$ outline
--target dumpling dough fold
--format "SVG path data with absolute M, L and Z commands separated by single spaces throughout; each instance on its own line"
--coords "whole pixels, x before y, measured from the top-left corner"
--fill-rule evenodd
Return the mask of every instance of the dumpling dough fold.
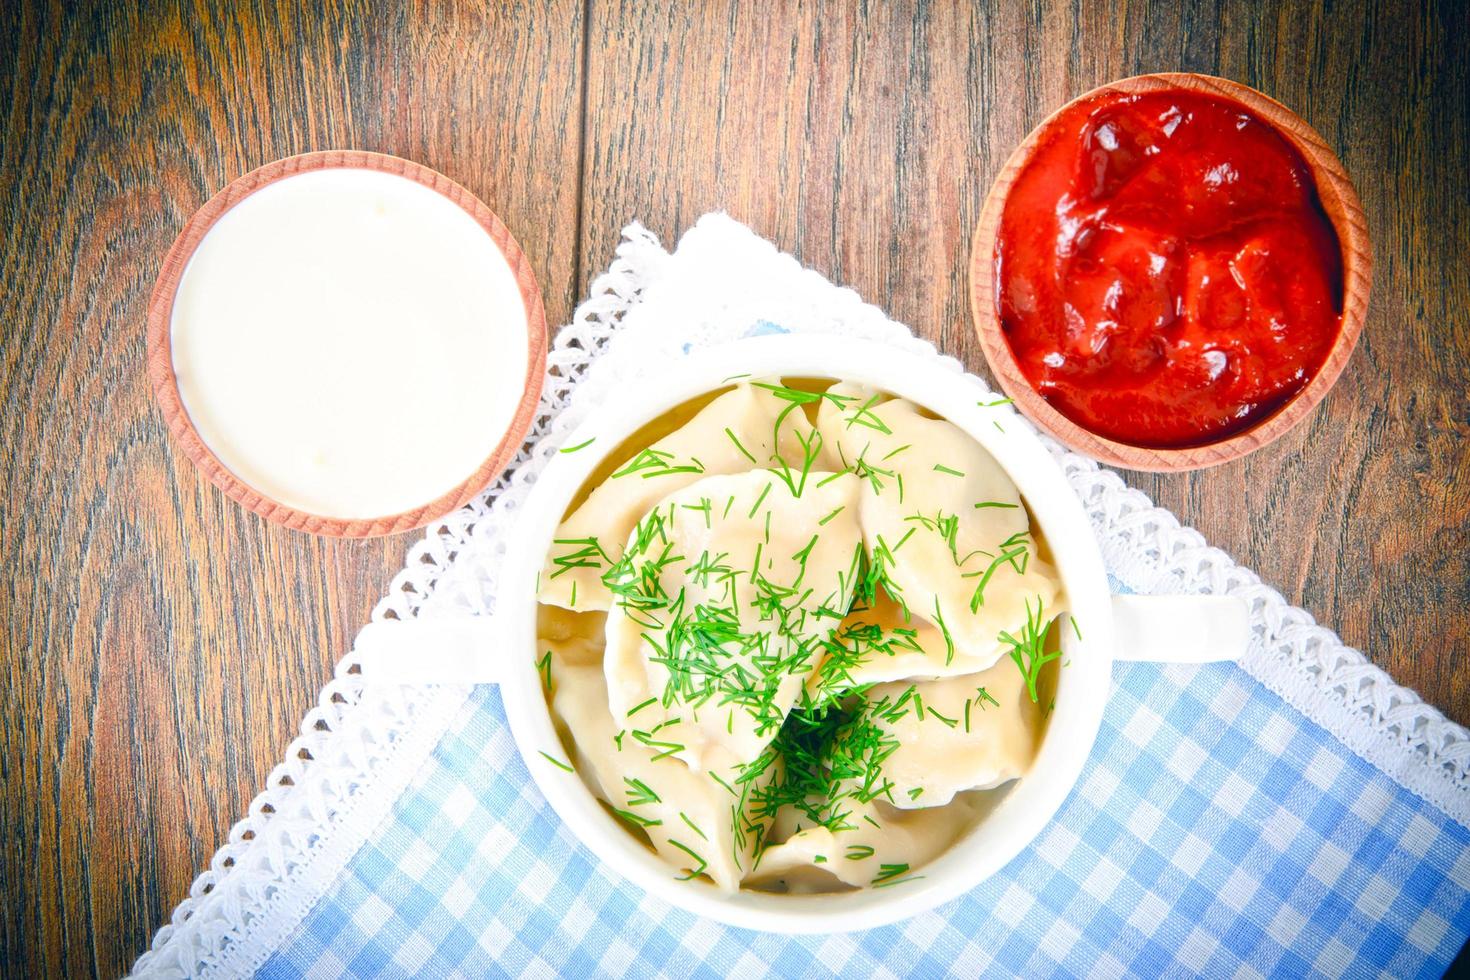
M 606 610 L 613 599 L 602 581 L 603 574 L 617 561 L 634 526 L 660 499 L 707 476 L 737 473 L 754 468 L 776 466 L 781 459 L 793 467 L 801 467 L 807 445 L 817 450 L 813 465 L 830 471 L 831 456 L 824 453 L 804 410 L 773 392 L 782 386 L 741 383 L 711 401 L 680 426 L 620 463 L 558 527 L 539 581 L 540 601 L 580 610 Z
M 819 410 L 818 427 L 825 441 L 862 480 L 860 516 L 864 538 L 874 563 L 879 564 L 892 597 L 914 615 L 929 621 L 946 634 L 970 669 L 982 669 L 994 663 L 1008 647 L 998 638 L 1004 631 L 1018 636 L 1031 615 L 1050 617 L 1056 612 L 1060 590 L 1053 568 L 1039 557 L 1019 492 L 1007 474 L 975 439 L 948 420 L 925 417 L 911 401 L 886 398 L 871 388 L 839 382 Z
M 648 744 L 666 748 L 698 770 L 707 766 L 706 753 L 717 748 L 741 763 L 751 763 L 774 737 L 824 654 L 823 643 L 846 613 L 861 565 L 856 517 L 856 480 L 852 475 L 811 472 L 793 488 L 779 473 L 755 471 L 704 479 L 662 500 L 631 535 L 607 624 L 606 669 L 613 717 Z
M 552 667 L 553 711 L 569 731 L 575 748 L 574 765 L 598 797 L 608 803 L 621 819 L 642 830 L 660 857 L 687 876 L 706 875 L 721 889 L 734 892 L 753 865 L 754 850 L 765 831 L 765 823 L 751 817 L 750 784 L 738 785 L 733 761 L 710 758 L 711 771 L 693 772 L 683 761 L 659 753 L 623 734 L 608 711 L 606 684 L 600 667 L 570 666 L 558 658 L 553 645 Z
M 1032 700 L 1023 673 L 1009 657 L 980 673 L 915 683 L 899 681 L 875 686 L 866 693 L 870 704 L 898 705 L 902 698 L 909 711 L 871 711 L 869 717 L 899 744 L 882 764 L 883 779 L 893 784 L 887 799 L 901 809 L 942 807 L 962 791 L 992 789 L 1024 774 L 1034 758 L 1041 716 L 1040 705 Z

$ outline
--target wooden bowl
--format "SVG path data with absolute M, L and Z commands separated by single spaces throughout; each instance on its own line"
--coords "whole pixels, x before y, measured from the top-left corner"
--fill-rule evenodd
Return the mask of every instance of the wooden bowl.
M 421 527 L 468 503 L 503 471 L 521 447 L 538 407 L 546 363 L 547 328 L 540 290 L 527 258 L 503 222 L 470 191 L 438 172 L 403 158 L 361 151 L 344 150 L 307 153 L 271 162 L 234 180 L 202 206 L 185 225 L 165 257 L 148 308 L 146 364 L 155 396 L 176 445 L 225 495 L 264 518 L 295 529 L 326 536 L 357 538 L 385 535 Z M 461 483 L 435 499 L 407 511 L 371 518 L 340 518 L 309 513 L 271 499 L 233 474 L 202 439 L 183 404 L 174 370 L 171 323 L 175 297 L 188 262 L 207 233 L 224 214 L 249 195 L 274 182 L 303 172 L 339 168 L 365 168 L 404 177 L 440 194 L 469 214 L 489 235 L 510 267 L 526 309 L 528 351 L 522 398 L 502 438 L 490 455 Z
M 1372 260 L 1367 226 L 1360 201 L 1338 158 L 1317 132 L 1291 110 L 1248 86 L 1222 78 L 1191 73 L 1163 73 L 1130 77 L 1093 89 L 1057 110 L 1036 127 L 1011 155 L 990 189 L 972 240 L 970 283 L 972 312 L 984 356 L 1006 394 L 1027 417 L 1062 443 L 1109 464 L 1128 469 L 1152 471 L 1184 471 L 1222 464 L 1241 457 L 1274 441 L 1309 415 L 1339 377 L 1350 356 L 1363 325 L 1370 292 Z M 1076 103 L 1105 92 L 1140 93 L 1182 89 L 1237 102 L 1278 131 L 1302 154 L 1314 181 L 1324 210 L 1337 232 L 1343 259 L 1343 291 L 1341 330 L 1320 369 L 1300 391 L 1274 413 L 1251 428 L 1204 445 L 1180 448 L 1150 448 L 1126 444 L 1097 435 L 1064 416 L 1033 388 L 1020 369 L 1002 329 L 996 303 L 995 245 L 1007 199 L 1017 178 L 1058 116 Z

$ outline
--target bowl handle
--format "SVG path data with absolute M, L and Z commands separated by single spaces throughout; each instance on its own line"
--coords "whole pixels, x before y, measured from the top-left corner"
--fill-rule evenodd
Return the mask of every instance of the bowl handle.
M 1251 637 L 1249 609 L 1245 601 L 1235 596 L 1215 595 L 1120 595 L 1112 596 L 1115 640 L 1115 661 L 1201 663 L 1238 660 L 1245 652 Z
M 411 685 L 500 683 L 506 658 L 494 655 L 497 642 L 497 623 L 493 616 L 453 615 L 421 619 L 373 621 L 363 628 L 357 636 L 354 651 L 364 682 Z
M 364 681 L 392 684 L 461 684 L 500 683 L 504 658 L 491 655 L 498 637 L 495 617 L 457 615 L 424 619 L 375 621 L 362 628 L 353 650 Z M 1245 651 L 1251 635 L 1248 609 L 1244 601 L 1234 596 L 1188 595 L 1114 595 L 1115 661 L 1198 663 L 1237 660 Z

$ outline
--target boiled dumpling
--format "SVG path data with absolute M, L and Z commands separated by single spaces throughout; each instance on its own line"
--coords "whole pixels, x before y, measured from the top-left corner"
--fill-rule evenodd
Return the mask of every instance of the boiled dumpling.
M 870 555 L 892 597 L 912 614 L 933 623 L 973 669 L 989 666 L 1006 650 L 1001 633 L 1017 634 L 1031 615 L 1041 609 L 1050 619 L 1059 598 L 1055 570 L 1037 556 L 1026 510 L 1011 479 L 978 442 L 951 422 L 924 416 L 910 401 L 885 397 L 861 385 L 835 384 L 819 412 L 819 428 L 828 446 L 835 446 L 844 464 L 862 479 L 860 519 Z
M 601 668 L 562 664 L 552 652 L 553 711 L 570 732 L 575 751 L 574 765 L 591 787 L 625 822 L 641 830 L 661 857 L 688 876 L 707 875 L 719 888 L 733 892 L 753 865 L 754 849 L 765 832 L 765 824 L 750 815 L 749 797 L 755 786 L 737 783 L 734 762 L 711 759 L 711 771 L 695 772 L 682 762 L 637 742 L 615 724 L 607 706 L 607 690 Z
M 805 464 L 831 470 L 831 462 L 802 407 L 778 394 L 790 390 L 778 385 L 742 383 L 708 403 L 681 426 L 620 463 L 559 526 L 538 583 L 541 602 L 582 610 L 608 609 L 612 597 L 602 581 L 603 574 L 617 561 L 633 528 L 658 500 L 707 476 L 741 472 L 755 468 L 788 466 L 799 469 Z
M 962 649 L 946 639 L 944 632 L 927 620 L 913 613 L 905 618 L 904 609 L 879 589 L 872 605 L 855 606 L 826 644 L 827 655 L 807 683 L 811 703 L 819 703 L 857 687 L 907 678 L 929 679 L 973 673 L 990 665 L 990 656 L 976 657 L 972 649 Z
M 600 666 L 603 660 L 607 616 L 605 612 L 576 612 L 552 605 L 538 604 L 537 631 L 539 642 L 538 657 L 546 657 L 551 650 L 562 662 L 575 666 Z
M 866 804 L 853 802 L 849 817 L 836 830 L 823 826 L 800 826 L 793 833 L 787 829 L 793 821 L 794 808 L 787 808 L 776 823 L 788 825 L 772 831 L 785 840 L 764 850 L 744 883 L 765 888 L 777 886 L 788 892 L 806 893 L 832 890 L 833 880 L 854 887 L 898 885 L 919 873 L 919 869 L 952 845 L 976 819 L 976 809 L 970 801 L 962 798 L 943 808 L 911 811 L 898 810 L 879 800 Z
M 995 788 L 1026 773 L 1035 755 L 1041 715 L 1040 706 L 1032 699 L 1022 670 L 1008 657 L 981 673 L 916 683 L 898 682 L 879 685 L 867 691 L 870 718 L 898 744 L 882 763 L 882 779 L 892 785 L 885 797 L 897 807 L 908 809 L 942 807 L 962 791 Z
M 537 658 L 558 724 L 586 785 L 683 877 L 706 876 L 725 891 L 747 886 L 794 893 L 903 884 L 963 835 L 998 799 L 995 789 L 1024 774 L 1034 759 L 1042 722 L 1039 668 L 1061 654 L 1044 646 L 1062 597 L 1055 571 L 1037 555 L 1026 509 L 1006 473 L 969 434 L 904 402 L 852 384 L 811 391 L 752 381 L 659 425 L 667 435 L 613 466 L 564 522 L 541 575 Z
M 767 470 L 706 478 L 662 500 L 633 531 L 621 565 L 610 578 L 616 598 L 607 623 L 606 668 L 613 716 L 647 744 L 666 749 L 696 768 L 705 768 L 710 749 L 728 751 L 740 764 L 752 762 L 776 734 L 824 653 L 823 644 L 848 608 L 861 565 L 860 538 L 856 520 L 856 480 L 851 474 L 808 473 L 803 487 Z

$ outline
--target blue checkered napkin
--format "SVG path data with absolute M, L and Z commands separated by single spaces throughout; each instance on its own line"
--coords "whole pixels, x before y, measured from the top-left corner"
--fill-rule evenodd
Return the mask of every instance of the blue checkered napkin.
M 1091 762 L 1052 825 L 1004 871 L 961 899 L 905 923 L 852 935 L 786 938 L 727 928 L 675 909 L 612 876 L 571 836 L 541 797 L 514 747 L 496 688 L 480 688 L 388 819 L 260 972 L 264 976 L 640 975 L 925 976 L 945 973 L 1040 976 L 1440 976 L 1470 932 L 1470 832 L 1392 781 L 1234 665 L 1178 666 L 1127 664 L 1116 667 L 1116 685 Z

